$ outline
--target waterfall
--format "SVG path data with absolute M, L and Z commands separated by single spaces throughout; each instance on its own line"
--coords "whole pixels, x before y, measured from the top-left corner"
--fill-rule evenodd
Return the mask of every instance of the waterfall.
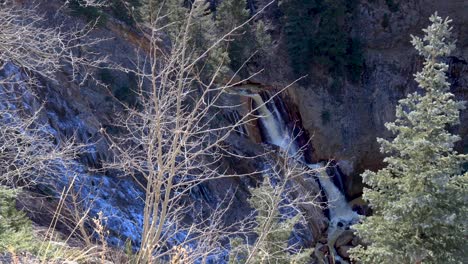
M 285 123 L 284 119 L 273 100 L 269 100 L 267 104 L 259 94 L 243 93 L 243 95 L 252 98 L 258 111 L 260 115 L 259 120 L 264 130 L 263 132 L 266 143 L 278 146 L 284 150 L 287 150 L 290 155 L 296 157 L 303 163 L 303 158 L 299 152 L 300 146 L 295 140 L 293 131 Z M 342 216 L 347 216 L 346 219 L 351 219 L 355 214 L 349 206 L 344 195 L 344 184 L 342 180 L 342 175 L 336 167 L 336 163 L 332 168 L 333 172 L 328 175 L 325 173 L 324 166 L 319 164 L 306 164 L 309 168 L 318 169 L 323 169 L 323 175 L 319 177 L 319 181 L 332 207 L 330 210 L 334 216 L 340 216 L 337 218 L 342 218 Z M 336 186 L 333 182 L 330 177 L 332 177 L 336 183 Z
M 339 189 L 332 181 L 327 173 L 326 173 L 322 164 L 307 164 L 308 167 L 315 170 L 319 170 L 318 179 L 324 191 L 328 201 L 328 206 L 330 213 L 330 227 L 332 228 L 343 229 L 349 226 L 358 220 L 358 214 L 352 210 L 345 197 Z
M 266 138 L 266 142 L 279 147 L 287 151 L 293 156 L 296 155 L 299 149 L 296 142 L 295 143 L 293 132 L 288 129 L 280 113 L 273 100 L 272 100 L 267 103 L 266 104 L 259 94 L 249 94 L 248 97 L 252 98 L 258 111 L 260 115 L 260 122 L 264 129 L 264 135 Z M 267 107 L 268 105 L 272 110 L 272 111 Z
M 331 177 L 332 177 L 333 182 L 339 189 L 344 195 L 345 193 L 345 189 L 343 177 L 342 173 L 340 169 L 337 165 L 335 161 L 331 161 L 328 166 L 327 169 L 327 174 Z
M 359 215 L 353 211 L 346 198 L 344 192 L 344 185 L 341 173 L 334 163 L 329 175 L 327 172 L 326 166 L 320 163 L 312 164 L 305 163 L 302 155 L 299 151 L 299 145 L 295 140 L 293 131 L 288 127 L 276 105 L 272 99 L 266 103 L 259 94 L 244 94 L 253 100 L 260 116 L 259 121 L 263 128 L 263 132 L 266 143 L 275 145 L 287 151 L 293 157 L 297 159 L 308 167 L 317 171 L 316 175 L 322 189 L 327 199 L 329 214 L 329 225 L 327 237 L 330 253 L 334 258 L 342 263 L 347 263 L 338 254 L 334 246 L 337 238 L 347 229 L 359 220 Z
M 319 170 L 318 174 L 318 179 L 327 199 L 327 206 L 329 210 L 329 216 L 330 220 L 327 232 L 327 244 L 331 254 L 335 260 L 335 263 L 348 263 L 340 257 L 335 248 L 335 242 L 341 234 L 353 224 L 359 220 L 359 215 L 355 212 L 352 209 L 348 203 L 344 195 L 332 181 L 324 168 L 323 164 L 307 164 L 308 167 L 312 169 Z

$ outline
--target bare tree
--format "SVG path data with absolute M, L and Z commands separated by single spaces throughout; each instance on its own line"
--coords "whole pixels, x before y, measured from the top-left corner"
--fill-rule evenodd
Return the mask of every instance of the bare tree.
M 38 119 L 43 118 L 43 103 L 36 93 L 41 88 L 44 81 L 56 81 L 56 73 L 61 72 L 68 72 L 71 77 L 68 81 L 82 84 L 91 77 L 94 68 L 100 68 L 102 64 L 108 62 L 107 57 L 93 52 L 93 47 L 107 39 L 100 38 L 91 38 L 90 34 L 95 24 L 81 24 L 71 27 L 63 24 L 50 26 L 50 22 L 45 17 L 38 13 L 38 5 L 27 8 L 19 6 L 15 1 L 7 0 L 2 3 L 0 10 L 0 115 L 2 121 L 0 125 L 0 145 L 4 151 L 0 153 L 3 171 L 1 177 L 5 179 L 23 179 L 27 176 L 40 177 L 49 173 L 36 173 L 37 170 L 45 169 L 52 170 L 57 167 L 45 164 L 59 161 L 63 156 L 63 162 L 75 159 L 82 147 L 71 139 L 60 141 L 50 127 L 46 125 L 41 125 Z M 102 2 L 103 1 L 84 1 L 89 4 Z
M 206 259 L 209 255 L 218 253 L 221 248 L 221 238 L 232 233 L 232 228 L 223 225 L 222 216 L 226 209 L 214 207 L 212 216 L 208 219 L 198 215 L 193 204 L 187 197 L 194 187 L 210 180 L 242 175 L 234 175 L 221 168 L 222 158 L 230 153 L 224 142 L 230 134 L 241 126 L 251 121 L 254 115 L 247 115 L 230 124 L 218 119 L 223 109 L 236 107 L 223 99 L 232 87 L 245 80 L 234 81 L 235 77 L 226 78 L 222 76 L 223 62 L 212 66 L 209 75 L 203 72 L 208 68 L 205 59 L 231 34 L 244 26 L 247 21 L 213 42 L 206 50 L 199 51 L 192 43 L 194 25 L 203 13 L 203 1 L 196 1 L 178 23 L 166 24 L 165 14 L 153 15 L 146 26 L 149 33 L 149 54 L 136 63 L 137 70 L 125 69 L 134 72 L 139 78 L 138 90 L 132 91 L 137 95 L 138 103 L 132 106 L 123 104 L 125 111 L 121 115 L 117 124 L 122 132 L 118 136 L 107 134 L 112 143 L 111 148 L 115 153 L 115 160 L 106 167 L 110 169 L 116 169 L 135 178 L 146 191 L 140 247 L 136 257 L 137 263 L 147 263 L 180 253 L 181 248 L 190 248 L 190 263 L 198 259 Z M 165 36 L 161 32 L 171 26 L 178 27 L 169 30 L 173 37 L 169 50 L 160 44 Z M 180 236 L 185 238 L 172 248 L 171 241 Z M 187 215 L 192 216 L 192 221 L 184 224 Z M 225 79 L 225 83 L 220 83 L 219 79 Z
M 137 69 L 133 70 L 140 79 L 138 89 L 134 91 L 138 99 L 137 107 L 123 104 L 125 111 L 119 119 L 118 125 L 124 133 L 117 136 L 108 135 L 116 158 L 107 168 L 117 169 L 135 177 L 142 185 L 146 192 L 140 248 L 136 258 L 137 263 L 145 263 L 181 252 L 180 248 L 190 247 L 190 263 L 198 259 L 206 259 L 208 255 L 218 253 L 222 249 L 221 238 L 227 235 L 230 228 L 223 225 L 222 216 L 227 209 L 214 207 L 212 216 L 208 220 L 194 212 L 193 203 L 186 198 L 193 188 L 208 180 L 234 176 L 220 169 L 222 157 L 229 153 L 224 143 L 232 131 L 248 122 L 252 116 L 246 116 L 234 124 L 227 124 L 216 120 L 222 109 L 235 106 L 224 104 L 222 98 L 231 87 L 237 84 L 233 78 L 225 84 L 219 84 L 223 62 L 213 66 L 215 70 L 207 77 L 203 72 L 205 68 L 204 60 L 214 48 L 222 42 L 223 38 L 214 42 L 209 49 L 196 53 L 191 41 L 194 24 L 201 14 L 202 1 L 195 1 L 192 7 L 177 24 L 177 30 L 171 30 L 175 37 L 169 50 L 161 46 L 162 30 L 172 25 L 165 24 L 163 16 L 153 16 L 148 24 L 150 48 L 149 55 L 137 63 Z M 176 247 L 170 247 L 172 241 L 179 236 L 185 237 L 182 241 L 178 241 Z M 190 224 L 182 222 L 188 214 L 193 218 Z
M 109 4 L 107 0 L 77 0 L 77 3 L 82 6 L 85 7 L 104 7 L 108 5 Z M 65 3 L 65 4 L 69 4 L 70 2 L 70 0 L 67 0 Z
M 39 125 L 36 121 L 43 107 L 40 107 L 31 113 L 25 108 L 30 108 L 23 100 L 28 97 L 32 97 L 25 86 L 19 82 L 15 83 L 7 82 L 11 83 L 0 85 L 0 181 L 11 186 L 19 186 L 37 182 L 42 179 L 45 183 L 46 176 L 52 178 L 57 174 L 61 174 L 63 169 L 70 165 L 69 163 L 76 157 L 79 152 L 79 146 L 75 145 L 72 139 L 62 142 L 58 146 L 54 141 L 54 134 L 47 126 Z M 21 77 L 13 75 L 4 79 L 0 79 L 0 82 L 7 79 L 16 80 Z M 21 75 L 20 70 L 16 74 Z
M 50 27 L 47 20 L 35 10 L 35 7 L 27 8 L 20 8 L 11 1 L 7 0 L 0 9 L 0 70 L 4 68 L 9 62 L 19 67 L 32 80 L 34 76 L 42 76 L 54 81 L 56 73 L 63 70 L 64 66 L 71 67 L 71 81 L 77 81 L 84 82 L 89 76 L 90 71 L 86 69 L 97 67 L 108 60 L 104 57 L 93 53 L 91 47 L 100 43 L 106 39 L 99 38 L 90 38 L 89 35 L 94 27 L 92 23 L 71 28 L 66 28 L 62 25 Z M 3 78 L 0 84 L 9 81 Z M 86 50 L 85 54 L 80 51 Z
M 254 210 L 255 216 L 255 227 L 252 231 L 257 235 L 253 241 L 249 241 L 249 236 L 245 236 L 245 243 L 235 239 L 231 241 L 230 263 L 309 263 L 313 249 L 300 248 L 298 244 L 290 244 L 289 239 L 295 227 L 299 223 L 303 226 L 307 226 L 307 215 L 322 210 L 319 200 L 319 190 L 310 187 L 316 186 L 312 175 L 318 171 L 307 168 L 300 162 L 290 156 L 289 148 L 293 147 L 290 143 L 279 157 L 272 157 L 268 166 L 269 170 L 265 170 L 263 183 L 257 188 L 251 188 L 252 196 L 249 201 Z
M 63 193 L 57 204 L 57 208 L 50 213 L 55 216 L 50 227 L 55 227 L 59 218 L 62 222 L 64 217 L 58 215 L 63 212 L 60 208 L 70 208 L 74 204 L 70 202 L 84 197 L 78 197 L 72 192 L 76 166 L 76 158 L 83 153 L 84 145 L 77 142 L 72 138 L 60 138 L 55 130 L 45 123 L 44 103 L 36 94 L 37 90 L 43 88 L 42 83 L 39 79 L 53 82 L 57 73 L 67 68 L 73 82 L 84 82 L 90 75 L 89 69 L 95 67 L 106 61 L 106 57 L 100 57 L 93 53 L 81 54 L 81 50 L 90 48 L 94 45 L 100 43 L 104 39 L 90 39 L 89 34 L 93 27 L 92 23 L 74 28 L 67 28 L 63 25 L 50 27 L 47 20 L 37 13 L 36 6 L 26 9 L 18 7 L 13 1 L 5 1 L 0 8 L 0 184 L 15 189 L 23 189 L 39 184 L 45 184 L 58 194 Z M 70 228 L 73 234 L 78 229 L 82 237 L 87 238 L 83 223 L 83 216 L 87 215 L 89 208 L 79 208 L 80 212 L 74 211 L 68 214 L 77 218 Z M 68 176 L 70 186 L 63 186 L 57 183 L 63 183 Z
M 262 172 L 254 172 L 242 175 L 227 172 L 221 166 L 224 155 L 232 155 L 225 143 L 231 133 L 256 117 L 252 115 L 260 106 L 231 124 L 217 118 L 223 109 L 236 107 L 223 98 L 234 86 L 245 81 L 224 76 L 224 61 L 210 66 L 209 75 L 206 58 L 218 47 L 225 42 L 228 36 L 251 21 L 254 17 L 214 41 L 204 51 L 197 50 L 192 44 L 194 25 L 204 13 L 202 1 L 197 0 L 181 21 L 167 25 L 164 14 L 157 15 L 142 28 L 148 37 L 149 53 L 136 63 L 136 69 L 118 68 L 127 72 L 132 71 L 139 78 L 138 89 L 133 91 L 139 99 L 135 105 L 121 104 L 124 109 L 116 125 L 120 127 L 122 133 L 111 135 L 102 130 L 110 141 L 115 159 L 105 167 L 133 176 L 146 192 L 140 248 L 135 257 L 136 263 L 147 263 L 163 259 L 183 259 L 184 263 L 192 263 L 198 260 L 206 261 L 210 255 L 222 254 L 223 249 L 222 240 L 247 223 L 224 224 L 223 217 L 232 202 L 231 196 L 227 195 L 224 202 L 212 209 L 212 214 L 208 219 L 198 211 L 188 196 L 193 189 L 206 181 L 228 177 L 253 175 Z M 1 171 L 0 177 L 11 184 L 16 184 L 20 181 L 36 181 L 36 176 L 57 175 L 65 170 L 73 170 L 74 159 L 79 151 L 73 141 L 57 144 L 53 142 L 53 133 L 36 123 L 41 107 L 28 116 L 27 112 L 12 106 L 22 104 L 25 94 L 17 87 L 24 85 L 24 89 L 30 91 L 35 76 L 42 76 L 53 80 L 56 72 L 62 70 L 64 65 L 71 66 L 73 80 L 82 82 L 89 77 L 87 67 L 99 67 L 103 60 L 96 60 L 93 53 L 78 57 L 80 51 L 103 40 L 80 41 L 89 36 L 90 27 L 65 32 L 62 28 L 48 28 L 43 26 L 45 20 L 33 12 L 18 10 L 11 6 L 0 9 L 0 69 L 17 68 L 17 73 L 0 80 L 0 86 L 10 98 L 1 111 L 1 117 L 7 120 L 0 125 L 0 162 L 5 171 Z M 173 36 L 170 49 L 161 45 L 164 29 L 176 25 L 178 30 L 172 30 Z M 301 175 L 296 169 L 282 168 L 277 173 L 286 174 L 284 182 L 289 182 L 290 174 Z M 75 228 L 86 237 L 81 217 Z M 253 248 L 252 257 L 262 243 L 261 237 Z M 78 198 L 71 196 L 75 218 L 79 218 L 73 206 L 73 198 L 78 205 Z M 284 189 L 280 189 L 271 196 L 276 198 Z M 64 207 L 67 198 L 62 198 L 60 207 Z M 190 221 L 184 221 L 188 216 L 192 217 Z M 65 194 L 74 192 L 64 190 Z

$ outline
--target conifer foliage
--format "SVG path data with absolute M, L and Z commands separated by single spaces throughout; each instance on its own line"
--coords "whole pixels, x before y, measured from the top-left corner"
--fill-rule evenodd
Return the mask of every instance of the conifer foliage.
M 11 252 L 14 252 L 32 249 L 33 246 L 32 241 L 33 237 L 32 226 L 30 221 L 23 212 L 16 210 L 15 205 L 15 194 L 13 190 L 5 188 L 4 186 L 0 186 L 0 252 L 7 250 Z
M 255 209 L 257 226 L 254 231 L 258 237 L 252 246 L 245 242 L 240 238 L 235 238 L 231 240 L 231 250 L 229 263 L 234 264 L 246 263 L 263 264 L 269 263 L 286 264 L 297 264 L 308 263 L 313 249 L 307 249 L 301 250 L 293 249 L 288 245 L 289 239 L 294 229 L 294 227 L 300 220 L 301 214 L 299 213 L 295 216 L 289 219 L 283 220 L 280 212 L 281 203 L 285 202 L 283 186 L 274 186 L 267 178 L 259 188 L 255 188 L 251 189 L 252 196 L 249 200 L 249 204 Z
M 224 34 L 230 31 L 237 26 L 242 24 L 250 18 L 249 13 L 246 7 L 246 0 L 224 0 L 218 7 L 216 13 L 216 24 L 218 29 Z M 236 72 L 248 58 L 248 57 L 252 55 L 252 51 L 248 44 L 248 43 L 253 44 L 255 40 L 248 24 L 247 24 L 232 35 L 229 40 L 229 46 L 227 50 L 229 55 L 230 65 Z
M 463 107 L 463 103 L 455 101 L 445 74 L 449 67 L 441 58 L 450 54 L 455 45 L 450 39 L 451 33 L 450 20 L 441 18 L 436 13 L 430 17 L 431 25 L 423 30 L 426 35 L 422 38 L 412 36 L 412 43 L 421 56 L 425 58 L 423 70 L 414 76 L 423 93 L 416 92 L 399 101 L 396 111 L 396 121 L 385 125 L 396 137 L 391 140 L 378 139 L 382 152 L 389 155 L 385 160 L 387 167 L 375 173 L 368 171 L 363 174 L 363 180 L 371 189 L 364 189 L 364 198 L 368 200 L 373 210 L 373 215 L 364 219 L 361 223 L 354 226 L 358 234 L 368 246 L 358 247 L 352 250 L 352 256 L 364 263 L 466 263 L 466 256 L 463 252 L 467 234 L 467 193 L 468 173 L 463 171 L 463 166 L 467 161 L 467 155 L 457 153 L 454 149 L 454 143 L 460 139 L 446 129 L 459 123 L 459 112 Z
M 270 50 L 272 41 L 267 29 L 268 27 L 263 20 L 259 18 L 257 13 L 251 16 L 248 9 L 246 9 L 247 5 L 248 5 L 246 0 L 223 0 L 216 9 L 215 23 L 218 30 L 219 30 L 218 37 L 222 36 L 236 27 L 243 25 L 230 35 L 226 41 L 228 44 L 227 49 L 230 68 L 234 71 L 239 71 L 240 77 L 248 77 L 247 69 L 243 69 L 244 65 L 252 60 L 251 56 L 258 52 L 263 58 Z M 247 23 L 251 18 L 256 18 Z

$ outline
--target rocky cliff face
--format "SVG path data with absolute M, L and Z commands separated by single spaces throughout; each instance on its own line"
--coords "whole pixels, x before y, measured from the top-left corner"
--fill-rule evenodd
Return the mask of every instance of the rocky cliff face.
M 421 68 L 421 61 L 409 42 L 411 34 L 420 35 L 421 29 L 427 25 L 429 15 L 436 11 L 442 16 L 449 16 L 453 19 L 454 37 L 458 39 L 456 52 L 448 60 L 451 66 L 449 74 L 453 90 L 459 100 L 468 100 L 468 33 L 464 29 L 468 23 L 466 13 L 468 3 L 462 0 L 446 1 L 415 0 L 407 1 L 389 1 L 396 6 L 391 6 L 384 0 L 362 0 L 348 17 L 346 27 L 350 35 L 361 40 L 363 44 L 364 68 L 358 82 L 344 81 L 337 86 L 333 84 L 336 77 L 327 74 L 319 64 L 312 65 L 309 73 L 310 84 L 295 84 L 283 94 L 283 98 L 294 113 L 289 113 L 296 119 L 301 119 L 301 124 L 311 137 L 313 150 L 312 159 L 335 159 L 339 161 L 342 169 L 347 175 L 356 175 L 366 169 L 375 169 L 382 166 L 382 157 L 379 152 L 375 137 L 390 137 L 384 126 L 385 122 L 393 120 L 397 101 L 417 88 L 412 76 Z M 77 133 L 83 142 L 97 142 L 95 155 L 82 157 L 91 166 L 99 166 L 99 160 L 108 158 L 106 142 L 101 140 L 98 132 L 101 127 L 110 127 L 112 123 L 112 113 L 119 110 L 106 89 L 89 83 L 81 86 L 68 82 L 65 72 L 58 83 L 47 83 L 47 89 L 40 92 L 43 98 L 47 98 L 46 104 L 50 117 L 48 122 L 65 136 Z M 254 81 L 271 90 L 279 89 L 293 82 L 295 78 L 285 46 L 284 26 L 277 12 L 278 6 L 274 3 L 265 13 L 262 19 L 268 21 L 273 39 L 272 51 L 268 53 L 263 73 L 255 77 Z M 105 25 L 95 30 L 91 36 L 110 39 L 97 46 L 95 51 L 109 55 L 112 61 L 128 66 L 136 56 L 135 48 L 139 47 L 145 50 L 144 38 L 120 21 L 110 18 Z M 51 26 L 67 20 L 70 26 L 77 22 L 82 25 L 84 21 L 65 12 L 58 16 L 53 12 L 61 6 L 60 2 L 51 1 L 40 4 L 40 9 L 50 17 Z M 458 148 L 462 151 L 468 147 L 468 113 L 466 109 L 461 115 L 461 125 L 456 129 L 462 138 Z M 98 77 L 111 78 L 112 85 L 120 87 L 128 86 L 130 75 L 115 72 L 107 73 L 97 72 Z M 27 6 L 31 4 L 26 0 L 18 3 Z M 265 5 L 268 1 L 259 1 L 259 7 Z

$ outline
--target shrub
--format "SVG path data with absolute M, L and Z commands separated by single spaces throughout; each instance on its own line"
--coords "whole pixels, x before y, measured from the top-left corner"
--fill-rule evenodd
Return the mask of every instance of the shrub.
M 267 179 L 257 188 L 251 189 L 252 196 L 248 201 L 251 207 L 253 207 L 256 213 L 255 220 L 257 224 L 253 231 L 257 236 L 256 241 L 252 244 L 244 243 L 243 239 L 237 237 L 230 240 L 231 248 L 229 259 L 229 264 L 248 263 L 292 263 L 301 264 L 310 263 L 310 256 L 314 249 L 308 249 L 292 250 L 289 240 L 293 232 L 295 225 L 299 223 L 302 216 L 299 212 L 292 218 L 284 219 L 280 211 L 285 209 L 284 204 L 288 204 L 287 198 L 283 197 L 285 191 L 283 186 L 279 184 L 275 186 Z M 290 209 L 294 206 L 289 203 Z
M 312 61 L 326 67 L 331 72 L 336 76 L 343 75 L 346 70 L 351 70 L 351 77 L 359 76 L 363 64 L 362 53 L 359 41 L 350 37 L 347 31 L 346 20 L 346 15 L 353 12 L 357 8 L 358 1 L 331 0 L 327 1 L 317 0 L 309 0 L 295 1 L 289 0 L 280 6 L 284 14 L 284 29 L 286 37 L 286 46 L 290 59 L 291 66 L 297 78 L 309 74 L 310 66 Z M 315 21 L 318 17 L 319 21 L 317 27 Z
M 28 251 L 34 248 L 32 228 L 31 222 L 26 216 L 24 212 L 19 211 L 15 208 L 16 200 L 15 201 L 16 196 L 13 190 L 0 186 L 0 251 L 11 251 L 15 252 L 22 251 Z

